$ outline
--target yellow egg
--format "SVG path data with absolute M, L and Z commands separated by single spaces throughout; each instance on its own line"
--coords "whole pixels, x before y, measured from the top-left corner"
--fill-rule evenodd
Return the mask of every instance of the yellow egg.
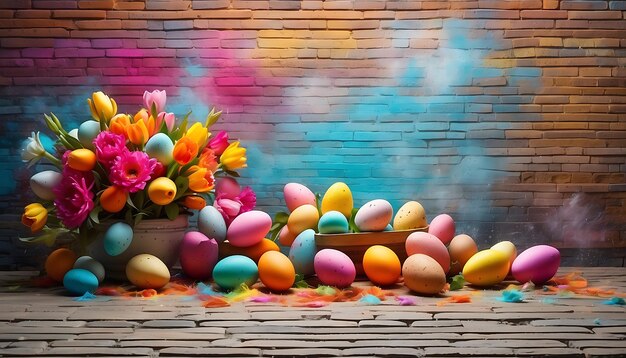
M 166 177 L 158 177 L 148 185 L 148 195 L 151 201 L 158 205 L 167 205 L 171 203 L 174 199 L 177 192 L 177 188 L 175 183 L 170 179 Z
M 395 231 L 402 230 L 408 230 L 422 228 L 426 227 L 428 225 L 424 208 L 419 202 L 415 201 L 409 201 L 402 206 L 398 211 L 393 221 L 393 227 Z
M 450 257 L 451 264 L 449 274 L 451 275 L 455 275 L 462 271 L 466 263 L 478 250 L 476 243 L 469 235 L 461 234 L 454 237 L 448 246 L 448 250 Z
M 463 275 L 466 281 L 474 285 L 481 286 L 489 286 L 497 284 L 504 280 L 509 270 L 509 257 L 501 251 L 487 249 L 477 253 L 468 260 L 463 269 Z
M 430 295 L 436 294 L 442 291 L 446 283 L 446 276 L 442 268 L 438 262 L 429 256 L 422 254 L 414 254 L 407 258 L 402 267 L 402 274 L 404 278 L 404 284 L 413 291 L 421 294 Z
M 509 260 L 509 269 L 510 267 L 517 256 L 517 251 L 515 246 L 512 242 L 508 241 L 503 241 L 496 244 L 491 247 L 492 250 L 496 250 L 502 252 L 508 256 Z
M 268 251 L 262 255 L 258 262 L 258 272 L 261 282 L 268 288 L 273 291 L 284 291 L 289 289 L 295 281 L 295 269 L 289 258 L 280 252 L 276 251 Z
M 139 288 L 144 289 L 159 289 L 166 285 L 170 279 L 170 273 L 166 265 L 158 258 L 152 255 L 146 254 L 141 254 L 134 257 L 127 263 L 126 270 L 126 276 L 130 282 Z
M 387 247 L 379 245 L 374 245 L 367 249 L 363 257 L 363 270 L 372 283 L 383 286 L 390 285 L 396 283 L 401 274 L 401 264 L 399 259 L 395 252 Z
M 337 182 L 330 186 L 324 195 L 321 204 L 322 215 L 330 211 L 338 211 L 348 218 L 350 218 L 352 214 L 353 204 L 353 198 L 349 187 L 344 182 Z
M 296 235 L 308 229 L 317 229 L 317 225 L 319 220 L 319 213 L 316 207 L 310 204 L 306 204 L 296 208 L 289 216 L 287 225 L 290 232 Z

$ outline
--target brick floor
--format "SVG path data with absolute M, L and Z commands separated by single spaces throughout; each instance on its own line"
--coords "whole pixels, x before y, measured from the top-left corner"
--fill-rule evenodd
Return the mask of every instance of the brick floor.
M 27 272 L 0 272 L 0 356 L 127 356 L 131 357 L 248 356 L 294 357 L 305 356 L 415 356 L 438 357 L 463 356 L 498 357 L 516 356 L 529 357 L 626 357 L 626 306 L 603 305 L 604 298 L 577 295 L 553 297 L 547 303 L 540 290 L 527 293 L 524 303 L 507 303 L 496 300 L 502 293 L 493 289 L 474 292 L 471 303 L 435 305 L 445 297 L 419 297 L 417 306 L 397 306 L 392 297 L 380 305 L 364 305 L 357 302 L 335 303 L 319 308 L 285 307 L 278 304 L 237 303 L 225 308 L 203 308 L 198 300 L 172 296 L 150 299 L 113 297 L 110 301 L 76 302 L 61 289 L 32 289 L 16 286 L 13 280 L 29 276 Z M 619 295 L 626 293 L 626 268 L 578 268 L 591 286 L 614 288 Z M 398 286 L 393 293 L 407 295 L 405 288 Z M 575 268 L 562 268 L 561 273 L 571 272 Z M 452 294 L 471 292 L 467 289 Z

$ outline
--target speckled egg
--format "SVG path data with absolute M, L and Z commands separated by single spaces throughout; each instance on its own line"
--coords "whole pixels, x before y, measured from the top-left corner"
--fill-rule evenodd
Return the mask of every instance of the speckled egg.
M 449 244 L 455 235 L 455 223 L 451 216 L 447 214 L 440 214 L 434 218 L 431 222 L 429 226 L 428 233 L 429 233 L 437 237 L 445 245 Z
M 84 147 L 90 149 L 94 149 L 93 141 L 97 136 L 100 132 L 100 123 L 93 120 L 89 120 L 84 122 L 79 126 L 78 131 L 78 139 Z
M 170 279 L 170 273 L 166 265 L 158 258 L 149 254 L 139 254 L 130 259 L 126 266 L 126 275 L 129 281 L 137 287 L 141 289 L 160 289 L 168 283 Z
M 560 264 L 560 253 L 558 249 L 548 245 L 538 245 L 529 248 L 521 253 L 515 260 L 511 268 L 512 276 L 521 283 L 532 281 L 535 285 L 540 285 L 550 280 L 556 273 Z
M 289 253 L 289 258 L 293 264 L 295 269 L 298 274 L 307 275 L 312 275 L 314 272 L 314 259 L 317 252 L 317 249 L 315 241 L 315 231 L 311 229 L 308 229 L 299 234 L 291 245 Z
M 95 292 L 98 287 L 98 280 L 96 276 L 91 272 L 87 270 L 83 269 L 71 269 L 64 275 L 63 282 L 64 287 L 70 292 L 75 295 L 82 295 L 87 292 L 91 293 Z
M 256 210 L 252 210 L 239 215 L 232 222 L 228 228 L 226 236 L 232 246 L 245 247 L 252 246 L 260 242 L 270 231 L 272 224 L 272 220 L 270 216 L 264 212 Z
M 62 282 L 65 275 L 68 271 L 72 269 L 75 262 L 78 256 L 72 251 L 66 248 L 59 248 L 52 252 L 47 258 L 45 262 L 45 269 L 48 276 L 54 280 L 58 282 Z
M 469 235 L 461 234 L 454 237 L 451 241 L 448 247 L 448 251 L 450 255 L 451 267 L 449 273 L 451 275 L 455 275 L 461 272 L 466 263 L 472 256 L 478 252 L 478 248 L 474 240 Z
M 263 254 L 260 258 L 258 262 L 259 277 L 262 283 L 268 288 L 273 291 L 285 291 L 292 287 L 295 281 L 295 269 L 289 258 L 280 252 L 276 251 L 270 251 Z
M 289 183 L 284 186 L 283 192 L 286 204 L 290 212 L 292 212 L 297 208 L 303 205 L 309 205 L 316 206 L 316 198 L 314 193 L 304 185 L 297 183 Z
M 213 272 L 213 278 L 218 286 L 227 291 L 233 290 L 239 287 L 243 284 L 250 286 L 257 282 L 258 276 L 258 267 L 252 259 L 241 255 L 233 255 L 220 260 L 215 266 Z
M 439 263 L 429 256 L 421 254 L 416 254 L 408 257 L 405 261 L 402 267 L 402 273 L 405 286 L 417 293 L 427 295 L 433 295 L 442 291 L 446 283 L 446 275 Z
M 32 190 L 38 197 L 44 200 L 52 200 L 56 197 L 53 192 L 53 188 L 57 186 L 60 182 L 62 178 L 62 174 L 51 170 L 47 170 L 35 174 L 31 177 L 29 182 Z
M 393 209 L 391 205 L 388 201 L 381 199 L 377 199 L 368 202 L 361 207 L 356 214 L 354 220 L 356 225 L 360 231 L 383 231 L 393 218 Z
M 423 232 L 414 232 L 409 235 L 406 240 L 405 245 L 407 256 L 410 256 L 416 254 L 423 254 L 431 257 L 439 263 L 445 273 L 449 272 L 450 264 L 450 259 L 448 250 L 442 242 L 436 236 Z
M 102 282 L 105 277 L 105 270 L 103 265 L 99 262 L 89 256 L 80 256 L 75 262 L 73 266 L 74 269 L 82 269 L 87 270 L 94 274 L 98 280 L 98 282 Z
M 122 254 L 129 247 L 132 242 L 133 238 L 133 230 L 131 226 L 123 222 L 118 222 L 111 225 L 105 233 L 103 239 L 104 250 L 108 255 L 112 256 L 116 256 Z
M 345 233 L 349 232 L 349 226 L 348 219 L 341 213 L 337 211 L 330 211 L 324 214 L 323 214 L 318 223 L 318 232 L 321 234 L 338 234 Z
M 393 222 L 393 227 L 395 231 L 402 230 L 409 230 L 423 228 L 428 225 L 426 218 L 425 211 L 423 207 L 419 202 L 413 201 L 409 201 L 402 206 L 398 211 L 395 216 Z
M 505 254 L 499 251 L 489 249 L 480 251 L 471 257 L 464 266 L 462 273 L 466 281 L 477 286 L 491 286 L 499 283 L 505 279 L 509 271 L 509 257 Z
M 322 198 L 321 209 L 322 215 L 330 211 L 338 211 L 348 218 L 350 218 L 352 214 L 353 204 L 353 197 L 350 189 L 344 182 L 337 182 L 330 186 Z
M 210 278 L 214 267 L 218 260 L 218 244 L 216 240 L 209 238 L 200 232 L 195 231 L 191 231 L 184 234 L 181 244 L 179 257 L 182 269 L 185 274 L 193 279 L 204 280 Z
M 363 257 L 363 269 L 366 275 L 371 282 L 377 285 L 385 286 L 393 284 L 397 282 L 401 274 L 401 263 L 395 252 L 387 247 L 380 245 L 374 245 L 367 249 Z
M 319 213 L 316 207 L 312 205 L 306 204 L 296 208 L 289 216 L 287 225 L 292 233 L 300 233 L 308 229 L 316 229 L 318 224 L 319 218 Z
M 226 239 L 227 231 L 227 227 L 224 219 L 220 212 L 216 208 L 212 206 L 207 206 L 200 210 L 198 214 L 198 230 L 208 237 L 214 239 L 218 242 L 222 242 Z
M 172 141 L 168 135 L 164 133 L 157 133 L 149 139 L 145 146 L 144 151 L 152 158 L 156 159 L 164 165 L 168 165 L 173 159 L 173 151 L 174 145 Z
M 332 249 L 322 249 L 314 256 L 314 270 L 319 280 L 324 284 L 341 288 L 350 286 L 354 281 L 356 277 L 356 269 L 354 264 L 347 255 L 340 251 Z

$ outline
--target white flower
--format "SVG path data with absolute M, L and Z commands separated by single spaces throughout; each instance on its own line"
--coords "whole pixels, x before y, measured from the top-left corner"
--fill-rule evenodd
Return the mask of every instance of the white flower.
M 40 139 L 39 132 L 32 132 L 30 136 L 26 141 L 21 153 L 21 157 L 24 162 L 28 162 L 28 167 L 31 167 L 33 165 L 43 157 L 45 156 L 46 152 L 42 144 Z

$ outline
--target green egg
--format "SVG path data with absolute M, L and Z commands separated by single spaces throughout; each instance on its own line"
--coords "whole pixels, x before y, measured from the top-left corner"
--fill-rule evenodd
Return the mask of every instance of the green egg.
M 93 141 L 100 132 L 100 122 L 89 120 L 84 122 L 79 126 L 78 131 L 78 138 L 81 143 L 85 148 L 92 149 L 94 148 Z
M 172 161 L 173 157 L 173 151 L 174 145 L 172 141 L 166 134 L 162 133 L 158 133 L 148 140 L 145 147 L 145 151 L 150 157 L 155 158 L 164 165 L 168 165 Z
M 349 233 L 349 226 L 348 221 L 345 216 L 341 213 L 337 211 L 329 211 L 322 216 L 319 220 L 318 225 L 318 229 L 319 233 L 324 234 L 332 234 Z
M 258 280 L 258 268 L 255 262 L 251 259 L 242 255 L 233 255 L 225 258 L 218 262 L 215 266 L 212 273 L 213 279 L 222 289 L 229 291 L 238 288 L 241 284 L 245 284 L 249 286 L 253 285 Z

